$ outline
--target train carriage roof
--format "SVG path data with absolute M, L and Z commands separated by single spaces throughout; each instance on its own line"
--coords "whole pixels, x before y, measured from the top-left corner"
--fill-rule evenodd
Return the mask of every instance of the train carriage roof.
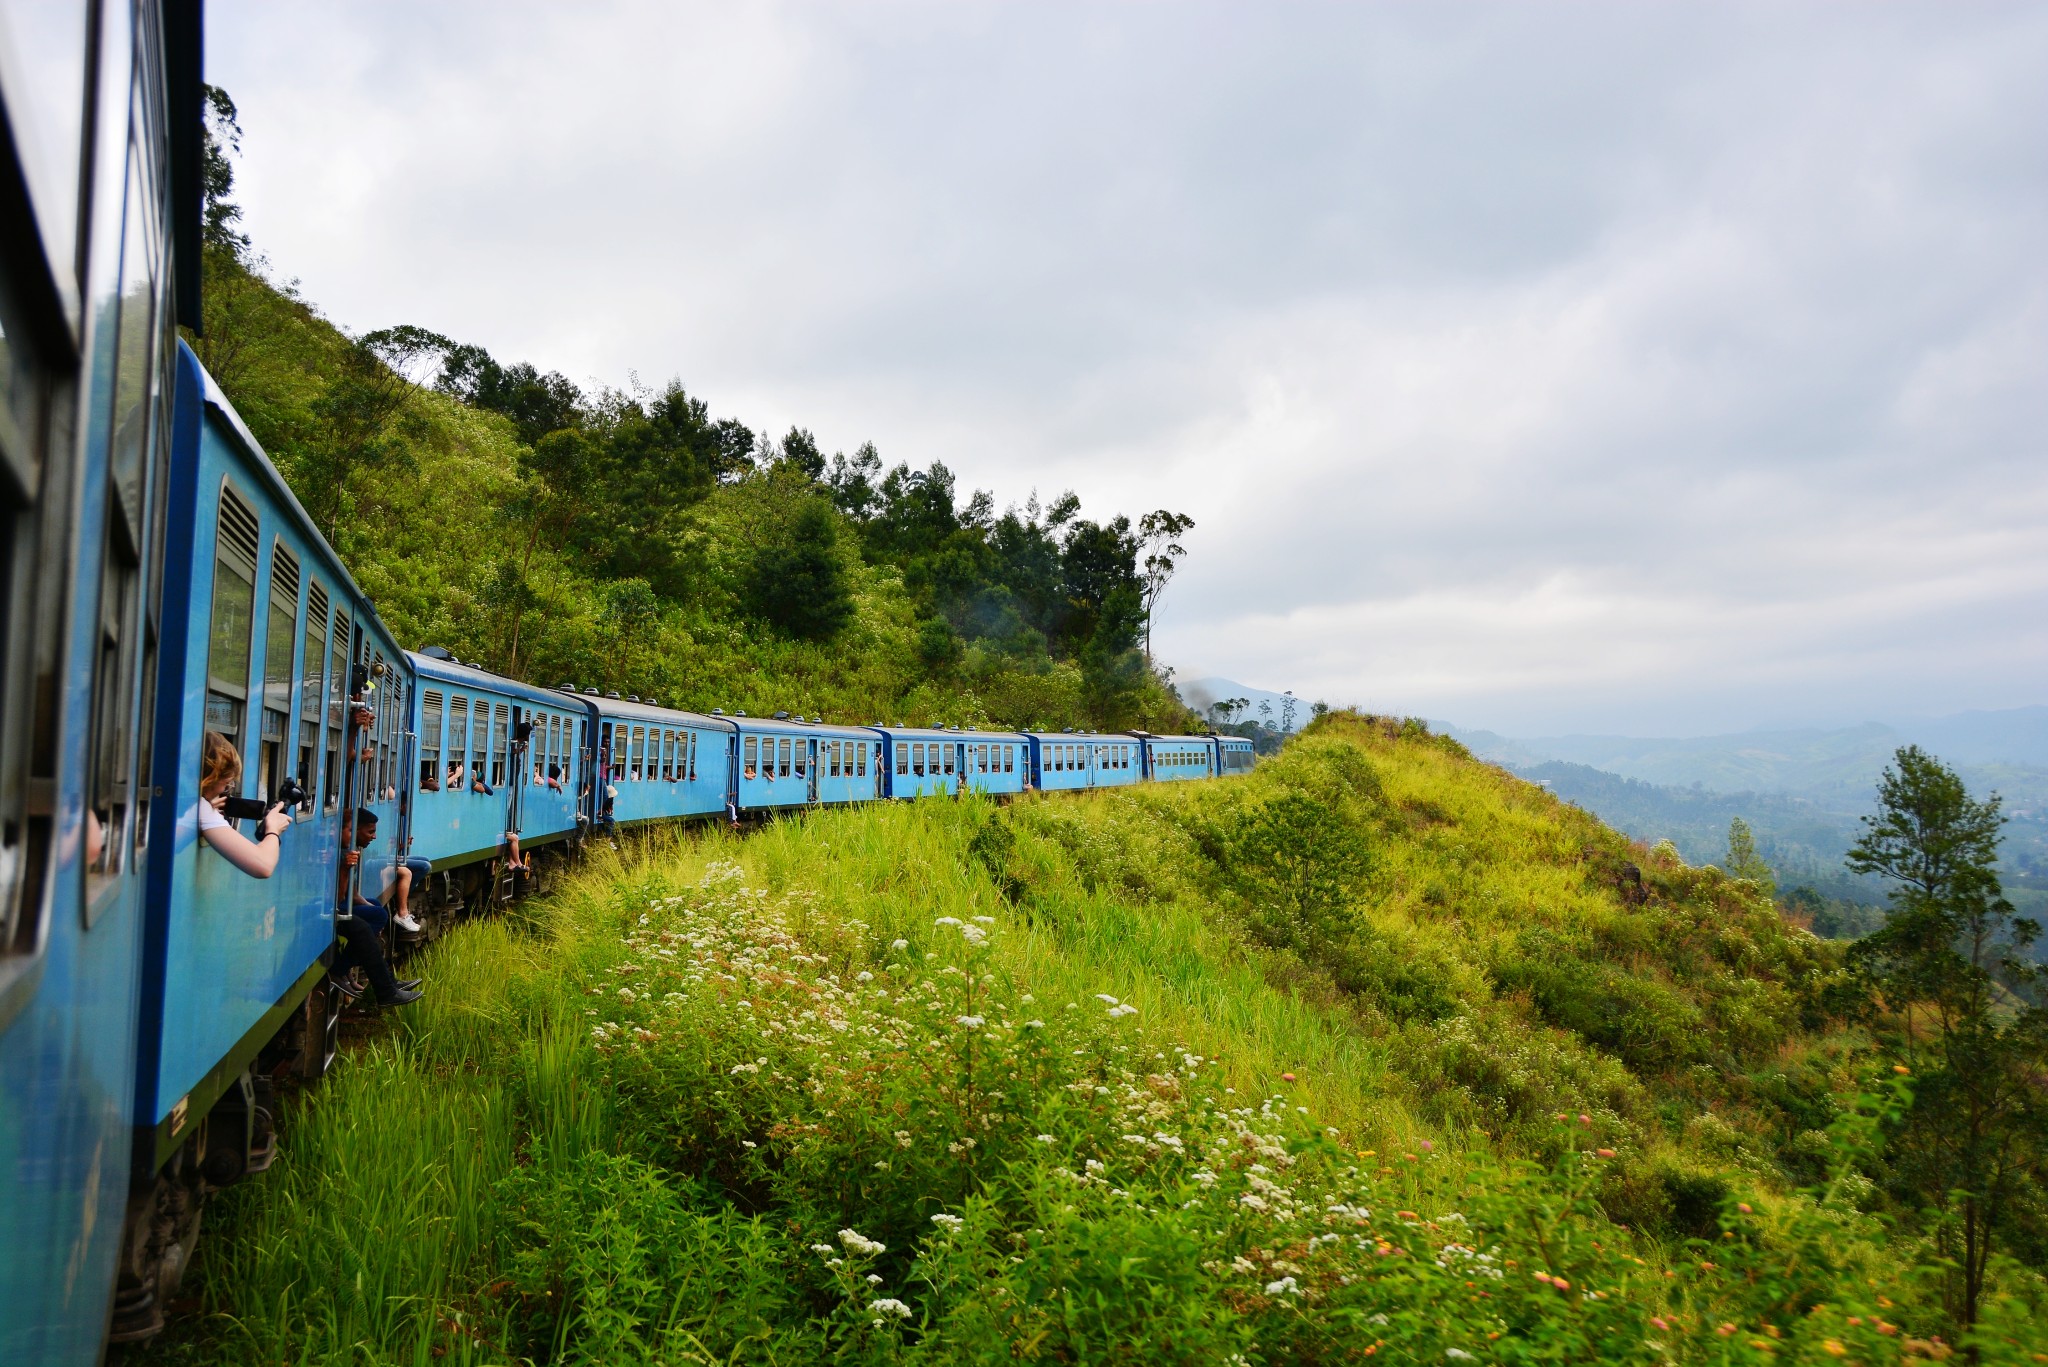
M 561 690 L 555 696 L 575 699 L 580 703 L 594 707 L 602 718 L 652 722 L 668 726 L 685 726 L 731 732 L 736 729 L 737 718 L 702 714 L 664 707 L 650 703 L 607 697 L 597 697 Z
M 420 677 L 477 690 L 490 690 L 504 693 L 540 706 L 582 711 L 590 700 L 580 696 L 549 689 L 500 675 L 477 666 L 435 656 L 424 652 L 407 650 L 405 655 Z
M 1014 742 L 1026 739 L 1026 733 L 1007 731 L 958 730 L 948 728 L 926 727 L 876 726 L 868 729 L 885 734 L 893 738 L 926 741 L 934 740 L 967 742 L 991 740 Z

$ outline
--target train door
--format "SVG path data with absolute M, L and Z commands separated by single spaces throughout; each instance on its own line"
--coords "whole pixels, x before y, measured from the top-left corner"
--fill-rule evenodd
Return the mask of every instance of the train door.
M 506 832 L 523 833 L 524 798 L 530 766 L 527 761 L 533 728 L 532 720 L 520 706 L 514 705 L 510 708 L 509 752 L 506 777 L 508 786 Z
M 807 802 L 816 803 L 819 797 L 818 754 L 818 743 L 816 739 L 799 737 L 797 743 L 801 755 L 808 755 Z

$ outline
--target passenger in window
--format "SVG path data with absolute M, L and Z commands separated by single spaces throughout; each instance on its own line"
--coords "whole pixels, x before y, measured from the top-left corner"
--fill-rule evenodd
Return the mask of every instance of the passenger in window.
M 494 788 L 486 781 L 486 761 L 478 760 L 473 763 L 470 781 L 470 791 L 488 796 L 494 795 Z
M 337 918 L 336 931 L 344 943 L 334 965 L 341 972 L 334 979 L 338 988 L 353 999 L 361 990 L 349 985 L 346 974 L 359 968 L 367 979 L 379 1005 L 404 1005 L 420 999 L 420 980 L 398 981 L 390 968 L 380 936 L 389 922 L 389 913 L 379 904 L 356 893 L 350 918 Z M 378 821 L 375 811 L 359 807 L 347 832 L 350 858 L 340 871 L 344 891 L 349 885 L 349 866 L 361 862 L 361 852 L 376 842 Z
M 445 776 L 444 785 L 448 791 L 459 791 L 465 788 L 465 767 L 462 762 L 457 761 L 450 764 Z
M 198 834 L 203 841 L 242 872 L 254 878 L 269 878 L 275 870 L 281 847 L 281 835 L 292 823 L 290 810 L 280 804 L 264 815 L 257 841 L 244 836 L 221 814 L 230 793 L 239 783 L 242 771 L 241 757 L 230 741 L 219 733 L 208 731 L 203 736 L 199 803 L 197 807 Z
M 548 764 L 546 768 L 545 785 L 555 791 L 560 792 L 563 788 L 560 766 L 556 764 Z

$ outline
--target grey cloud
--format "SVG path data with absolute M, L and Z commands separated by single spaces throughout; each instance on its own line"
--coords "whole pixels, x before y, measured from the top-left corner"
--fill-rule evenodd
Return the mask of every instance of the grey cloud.
M 347 324 L 416 321 L 583 378 L 680 377 L 717 408 L 769 427 L 802 420 L 834 447 L 874 438 L 890 459 L 942 460 L 1006 497 L 1073 485 L 1095 510 L 1173 505 L 1198 516 L 1194 559 L 1169 598 L 1159 642 L 1186 669 L 1522 730 L 1722 727 L 2038 702 L 2048 647 L 2048 259 L 2048 13 L 2023 5 L 986 6 L 285 7 L 217 4 L 210 19 L 213 71 L 247 109 L 249 224 L 280 266 Z

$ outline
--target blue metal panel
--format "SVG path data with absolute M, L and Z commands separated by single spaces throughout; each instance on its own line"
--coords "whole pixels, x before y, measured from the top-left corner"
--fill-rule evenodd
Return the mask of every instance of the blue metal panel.
M 1173 782 L 1215 777 L 1217 750 L 1212 738 L 1196 736 L 1147 736 L 1144 741 L 1146 752 L 1147 778 L 1153 781 Z
M 1256 757 L 1254 743 L 1247 739 L 1229 736 L 1218 736 L 1219 776 L 1233 776 L 1248 772 L 1254 765 Z
M 1029 763 L 1026 737 L 1021 733 L 993 732 L 969 732 L 960 737 L 963 768 L 969 789 L 979 793 L 995 795 L 1015 794 L 1024 791 L 1029 775 Z
M 601 777 L 599 803 L 610 802 L 612 822 L 622 825 L 715 814 L 728 810 L 727 751 L 735 720 L 610 699 L 596 701 L 596 751 Z M 682 742 L 671 752 L 666 741 L 671 732 Z M 691 766 L 687 743 L 695 737 L 695 765 Z M 640 749 L 633 749 L 636 732 Z
M 270 879 L 248 878 L 198 841 L 200 743 L 206 720 L 209 629 L 216 563 L 218 501 L 223 482 L 231 482 L 257 511 L 263 566 L 279 541 L 295 553 L 311 582 L 322 583 L 337 606 L 363 611 L 345 576 L 296 505 L 277 499 L 260 454 L 245 446 L 220 404 L 199 405 L 205 381 L 195 359 L 180 348 L 181 424 L 172 464 L 182 506 L 173 511 L 176 539 L 166 564 L 163 675 L 158 692 L 156 782 L 161 789 L 151 870 L 150 922 L 144 975 L 143 1066 L 137 1078 L 135 1124 L 176 1141 L 203 1113 L 203 1106 L 182 1105 L 196 1084 L 235 1048 L 333 942 L 332 922 L 340 876 L 341 810 L 313 804 L 282 837 L 279 864 Z M 248 669 L 251 702 L 260 698 L 268 622 L 269 576 L 258 573 Z M 290 718 L 298 719 L 303 659 L 295 650 Z M 306 633 L 306 595 L 291 627 L 296 649 Z M 373 618 L 359 626 L 394 655 Z M 253 793 L 256 764 L 246 756 L 244 791 Z M 395 833 L 396 812 L 385 818 Z
M 884 728 L 874 728 L 883 738 L 887 795 L 898 800 L 959 792 L 964 734 L 931 728 Z
M 873 799 L 884 791 L 877 753 L 881 741 L 871 728 L 836 726 L 780 719 L 734 717 L 738 757 L 735 787 L 739 811 L 763 811 L 800 807 L 816 803 L 840 803 Z M 839 746 L 840 774 L 833 774 L 833 745 Z
M 411 787 L 410 855 L 430 860 L 438 871 L 489 858 L 502 850 L 505 831 L 516 830 L 526 851 L 576 834 L 579 799 L 591 766 L 585 734 L 591 713 L 583 698 L 528 685 L 472 667 L 409 653 L 406 658 L 415 678 L 408 712 L 413 754 L 406 778 Z M 535 727 L 517 763 L 497 744 L 495 726 L 501 708 L 509 733 L 515 717 Z M 481 755 L 474 749 L 476 716 L 482 718 L 486 749 Z M 459 750 L 465 771 L 460 781 L 451 782 L 450 765 Z M 478 763 L 484 766 L 482 786 L 475 782 Z M 438 706 L 429 712 L 429 692 Z

